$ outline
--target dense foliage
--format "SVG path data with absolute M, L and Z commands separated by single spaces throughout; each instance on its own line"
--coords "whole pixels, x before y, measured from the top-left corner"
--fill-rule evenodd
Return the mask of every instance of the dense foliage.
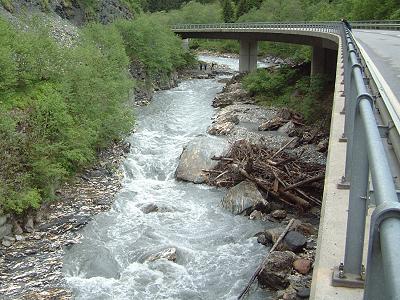
M 326 94 L 329 86 L 333 83 L 322 76 L 312 76 L 314 77 L 305 76 L 303 70 L 286 67 L 275 70 L 270 70 L 260 69 L 255 72 L 248 74 L 243 80 L 243 84 L 246 90 L 256 97 L 259 104 L 266 105 L 272 105 L 278 107 L 288 107 L 302 114 L 307 122 L 311 123 L 317 120 L 325 120 L 329 125 L 331 103 L 326 100 L 332 98 Z
M 129 102 L 133 81 L 128 71 L 130 61 L 140 61 L 151 74 L 159 73 L 168 75 L 172 70 L 185 64 L 188 54 L 182 50 L 181 43 L 170 31 L 150 18 L 144 16 L 132 22 L 124 21 L 109 26 L 94 24 L 88 25 L 79 32 L 79 38 L 72 47 L 65 47 L 52 38 L 46 26 L 39 23 L 31 24 L 28 30 L 18 30 L 0 18 L 0 112 L 0 208 L 10 211 L 21 212 L 30 207 L 36 208 L 42 201 L 54 198 L 56 188 L 66 179 L 75 172 L 93 161 L 98 150 L 106 146 L 113 140 L 120 138 L 131 130 L 134 121 L 132 108 Z

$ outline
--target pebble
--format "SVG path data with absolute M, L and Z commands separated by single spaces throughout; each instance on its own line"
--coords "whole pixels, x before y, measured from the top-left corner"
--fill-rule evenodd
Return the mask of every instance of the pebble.
M 274 210 L 271 214 L 271 216 L 277 219 L 285 219 L 287 215 L 287 212 L 284 210 Z
M 306 274 L 310 271 L 311 267 L 311 261 L 306 259 L 297 259 L 297 260 L 293 262 L 293 266 L 296 271 L 300 273 L 305 275 Z

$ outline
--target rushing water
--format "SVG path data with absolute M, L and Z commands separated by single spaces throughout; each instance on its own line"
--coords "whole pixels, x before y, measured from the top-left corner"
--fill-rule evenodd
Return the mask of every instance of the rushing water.
M 213 112 L 211 101 L 222 86 L 215 80 L 192 80 L 181 83 L 178 88 L 157 93 L 150 105 L 139 109 L 137 113 L 138 130 L 129 139 L 133 149 L 124 163 L 125 181 L 112 209 L 108 212 L 99 215 L 82 231 L 83 237 L 82 243 L 74 246 L 66 252 L 64 270 L 68 283 L 73 289 L 76 299 L 183 299 L 236 299 L 266 253 L 266 247 L 259 245 L 253 235 L 265 228 L 261 222 L 251 221 L 244 217 L 231 215 L 218 205 L 226 191 L 205 186 L 175 181 L 174 174 L 182 148 L 186 143 L 197 135 L 205 132 Z M 177 263 L 163 259 L 152 262 L 145 261 L 148 256 L 168 247 L 177 247 Z M 158 212 L 144 214 L 139 208 L 152 202 L 162 209 Z M 258 290 L 248 299 L 268 299 L 266 292 Z
M 210 63 L 214 62 L 220 65 L 224 65 L 234 71 L 239 71 L 239 61 L 237 58 L 229 57 L 223 57 L 212 55 L 206 54 L 202 54 L 198 56 L 198 59 L 205 62 Z M 258 60 L 257 64 L 257 68 L 263 68 L 271 66 L 271 64 L 267 62 L 260 60 Z

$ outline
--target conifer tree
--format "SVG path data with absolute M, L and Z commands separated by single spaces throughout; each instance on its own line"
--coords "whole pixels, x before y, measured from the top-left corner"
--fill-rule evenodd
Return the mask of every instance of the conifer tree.
M 223 0 L 221 1 L 222 9 L 223 19 L 225 23 L 230 23 L 235 21 L 234 10 L 233 5 L 231 0 Z
M 249 1 L 250 0 L 239 0 L 236 11 L 236 17 L 237 19 L 241 16 L 245 14 L 250 10 Z

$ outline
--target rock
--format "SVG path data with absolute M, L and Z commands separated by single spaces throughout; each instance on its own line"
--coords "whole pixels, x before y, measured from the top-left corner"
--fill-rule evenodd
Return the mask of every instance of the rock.
M 268 206 L 268 202 L 264 199 L 254 183 L 249 181 L 242 181 L 237 185 L 229 189 L 227 193 L 222 200 L 222 206 L 234 214 L 238 214 L 247 213 L 252 210 L 257 206 Z
M 21 235 L 15 235 L 15 236 L 16 241 L 24 241 L 25 239 L 25 237 Z
M 262 271 L 258 276 L 258 280 L 261 286 L 274 290 L 281 290 L 287 288 L 289 284 L 288 278 L 287 278 L 291 271 L 293 262 L 296 258 L 296 256 L 293 252 L 287 251 L 282 252 L 280 251 L 273 251 L 269 256 L 266 262 Z
M 266 238 L 268 237 L 265 236 L 265 234 L 260 234 L 257 238 L 257 242 L 263 245 L 267 245 L 271 244 L 270 240 Z
M 302 251 L 303 247 L 306 245 L 307 241 L 306 237 L 302 234 L 298 232 L 294 231 L 289 231 L 285 236 L 283 240 L 283 244 L 284 248 L 290 251 L 292 251 L 296 253 Z
M 7 221 L 8 217 L 8 215 L 0 215 L 0 227 L 4 225 Z
M 329 144 L 329 139 L 324 139 L 322 140 L 317 144 L 316 149 L 318 152 L 326 152 L 328 148 Z
M 290 121 L 283 125 L 284 126 L 279 127 L 277 131 L 280 133 L 285 134 L 290 134 L 291 131 L 295 128 L 295 124 L 291 121 Z
M 166 259 L 170 261 L 176 262 L 177 256 L 176 248 L 175 248 L 171 247 L 173 248 L 168 248 L 161 251 L 153 255 L 150 256 L 145 260 L 151 262 L 160 259 Z
M 235 125 L 233 122 L 226 122 L 224 123 L 215 123 L 210 126 L 207 132 L 212 135 L 227 135 L 231 132 Z
M 25 222 L 24 228 L 26 232 L 30 233 L 34 231 L 34 223 L 33 218 L 32 216 L 28 216 L 27 219 L 26 224 Z
M 258 129 L 259 131 L 276 130 L 282 126 L 287 121 L 279 117 L 275 117 L 275 118 L 266 121 L 259 125 Z
M 285 228 L 283 227 L 276 227 L 274 228 L 268 229 L 265 231 L 265 235 L 268 240 L 272 243 L 275 243 L 279 237 L 285 230 Z
M 301 223 L 296 229 L 296 231 L 298 231 L 305 235 L 306 236 L 314 235 L 317 234 L 317 230 L 316 229 L 312 224 L 308 223 Z
M 1 226 L 0 227 L 0 239 L 1 239 L 6 236 L 11 234 L 12 232 L 12 225 L 10 224 L 5 224 Z
M 12 230 L 15 235 L 21 235 L 23 233 L 23 229 L 22 228 L 18 222 L 14 220 L 12 224 L 13 228 Z
M 3 239 L 2 241 L 2 245 L 5 247 L 10 247 L 12 244 L 12 242 L 8 240 Z
M 304 275 L 308 273 L 310 271 L 311 267 L 311 261 L 306 259 L 297 259 L 297 260 L 293 262 L 293 266 L 296 271 Z
M 258 211 L 259 210 L 255 210 L 250 214 L 249 219 L 251 220 L 256 219 L 254 220 L 259 220 L 263 219 L 263 215 L 262 212 Z
M 295 274 L 290 274 L 287 278 L 291 287 L 295 288 L 297 290 L 304 287 L 309 286 L 310 286 L 312 277 L 311 275 L 305 275 L 295 272 L 293 273 Z
M 151 212 L 156 212 L 160 209 L 159 208 L 156 204 L 152 203 L 146 205 L 142 207 L 141 208 L 141 209 L 144 214 L 153 213 Z
M 13 243 L 17 240 L 12 236 L 6 236 L 2 239 L 4 240 L 11 241 L 9 242 Z
M 179 179 L 196 183 L 204 183 L 207 177 L 203 170 L 209 170 L 215 168 L 218 163 L 218 161 L 210 159 L 214 156 L 221 156 L 225 155 L 229 148 L 229 143 L 222 139 L 209 136 L 200 136 L 191 141 L 184 149 L 181 155 L 179 163 L 176 172 L 177 179 Z
M 305 299 L 310 297 L 310 288 L 302 288 L 297 291 L 297 296 L 302 299 Z
M 287 212 L 284 210 L 274 210 L 271 214 L 271 216 L 277 219 L 285 219 L 287 215 Z

